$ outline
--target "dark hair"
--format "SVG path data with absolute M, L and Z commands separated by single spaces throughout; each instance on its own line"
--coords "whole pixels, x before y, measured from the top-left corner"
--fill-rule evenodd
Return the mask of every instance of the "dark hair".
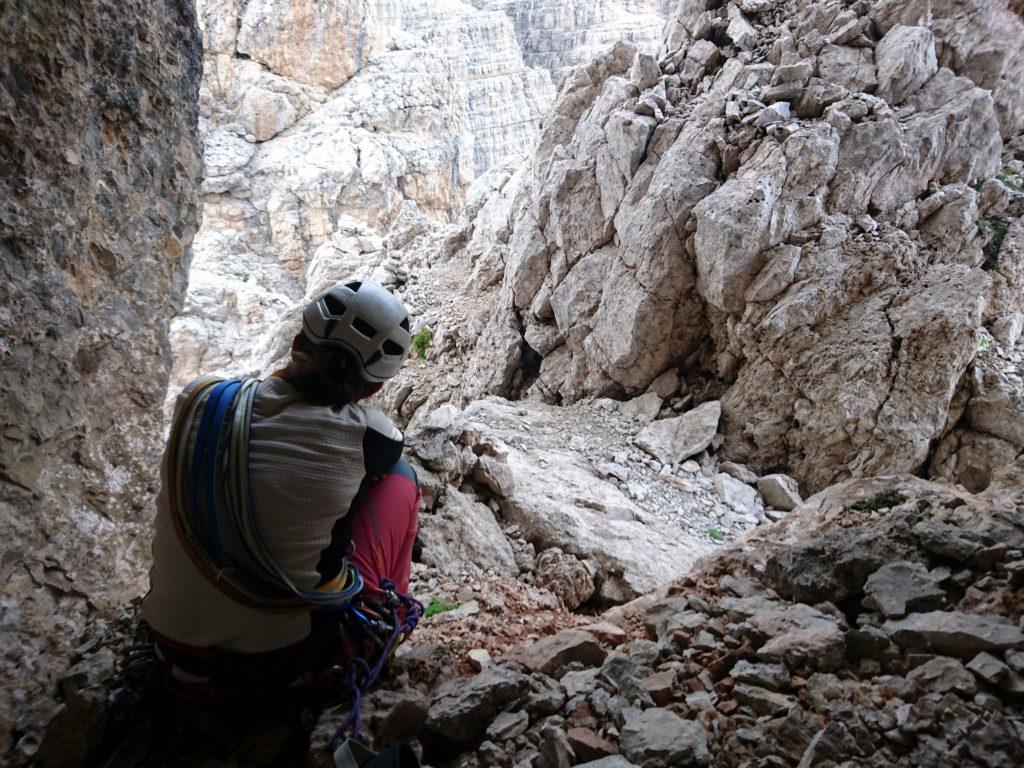
M 336 346 L 313 344 L 300 332 L 293 342 L 291 360 L 280 375 L 294 387 L 309 401 L 318 405 L 345 406 L 371 394 L 379 388 L 378 384 L 365 382 L 359 375 L 350 353 Z

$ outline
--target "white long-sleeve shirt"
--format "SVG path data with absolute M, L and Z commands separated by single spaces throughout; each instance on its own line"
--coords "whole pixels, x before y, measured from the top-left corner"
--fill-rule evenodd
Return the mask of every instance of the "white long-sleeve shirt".
M 365 474 L 384 474 L 401 456 L 403 436 L 386 416 L 376 409 L 356 403 L 338 408 L 310 404 L 284 379 L 271 377 L 260 384 L 253 404 L 249 448 L 253 513 L 269 553 L 295 583 L 309 588 L 336 574 L 321 574 L 317 569 L 336 522 L 347 514 Z M 163 484 L 157 503 L 150 590 L 143 601 L 142 616 L 156 632 L 178 642 L 199 647 L 217 647 L 229 651 L 253 653 L 279 649 L 304 639 L 311 632 L 309 613 L 273 614 L 238 604 L 209 582 L 188 557 L 174 530 L 168 496 L 167 456 L 165 451 L 161 473 Z M 198 379 L 180 394 L 176 413 L 193 389 L 207 379 Z M 189 450 L 194 443 L 195 429 L 189 437 Z

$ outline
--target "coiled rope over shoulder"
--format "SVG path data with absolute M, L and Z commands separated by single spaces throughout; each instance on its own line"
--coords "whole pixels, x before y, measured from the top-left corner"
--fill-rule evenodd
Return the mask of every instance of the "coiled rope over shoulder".
M 194 564 L 212 584 L 232 599 L 249 607 L 272 612 L 345 609 L 364 586 L 357 568 L 344 560 L 339 576 L 321 587 L 307 588 L 293 582 L 269 553 L 253 514 L 249 457 L 249 434 L 254 399 L 260 382 L 256 379 L 226 380 L 207 378 L 198 383 L 181 408 L 172 428 L 168 448 L 168 481 L 171 516 L 178 539 Z

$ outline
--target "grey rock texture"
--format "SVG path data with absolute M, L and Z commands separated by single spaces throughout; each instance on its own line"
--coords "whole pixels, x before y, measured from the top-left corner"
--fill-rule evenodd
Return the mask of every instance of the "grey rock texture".
M 13 724 L 31 746 L 50 711 L 57 673 L 66 665 L 89 619 L 110 619 L 145 588 L 152 498 L 161 448 L 161 406 L 170 370 L 168 323 L 182 304 L 192 239 L 198 223 L 200 163 L 196 103 L 201 72 L 200 43 L 191 2 L 178 0 L 161 4 L 159 14 L 148 3 L 132 0 L 116 3 L 12 2 L 0 7 L 0 66 L 5 74 L 0 87 L 0 415 L 0 539 L 4 540 L 3 609 L 0 624 L 0 754 L 6 753 Z
M 506 575 L 517 575 L 518 571 L 512 549 L 500 528 L 491 509 L 474 498 L 450 488 L 446 494 L 444 503 L 432 514 L 422 516 L 418 535 L 424 547 L 424 561 L 436 567 L 442 572 L 457 571 L 468 568 L 479 571 L 490 569 Z
M 886 621 L 882 629 L 900 645 L 906 647 L 914 646 L 932 649 L 938 652 L 968 658 L 982 651 L 1000 651 L 1024 648 L 1024 633 L 1016 626 L 1008 622 L 975 614 L 934 611 L 926 613 L 916 613 L 904 619 Z
M 567 610 L 573 610 L 592 597 L 595 590 L 594 575 L 588 565 L 574 556 L 563 552 L 556 546 L 539 553 L 537 560 L 535 578 L 555 595 Z

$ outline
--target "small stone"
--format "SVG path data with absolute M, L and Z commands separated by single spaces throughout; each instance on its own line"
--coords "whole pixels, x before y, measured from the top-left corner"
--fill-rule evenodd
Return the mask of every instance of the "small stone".
M 468 655 L 470 663 L 474 670 L 479 672 L 485 667 L 489 665 L 492 661 L 490 654 L 486 649 L 480 648 L 469 650 Z
M 656 378 L 652 382 L 648 389 L 649 392 L 654 392 L 663 400 L 670 398 L 678 392 L 680 384 L 680 380 L 678 374 L 673 368 L 661 374 Z
M 714 650 L 718 644 L 716 637 L 709 632 L 701 629 L 691 641 L 690 646 L 702 650 Z
M 696 486 L 684 479 L 672 474 L 668 474 L 664 476 L 664 481 L 676 489 L 686 493 L 695 493 L 697 490 Z
M 777 473 L 767 475 L 756 480 L 757 488 L 767 506 L 787 512 L 791 511 L 803 501 L 796 481 L 788 475 Z
M 711 711 L 715 710 L 715 701 L 712 695 L 705 691 L 697 691 L 686 696 L 685 699 L 686 704 L 690 709 Z
M 1024 652 L 1018 651 L 1012 651 L 1007 653 L 1005 657 L 1007 665 L 1015 672 L 1024 672 Z
M 757 127 L 764 127 L 790 119 L 790 105 L 788 101 L 778 101 L 766 107 L 759 112 L 753 124 Z
M 966 695 L 972 695 L 976 690 L 975 680 L 960 661 L 944 656 L 938 656 L 917 667 L 907 674 L 907 679 L 917 682 L 926 690 L 941 693 L 952 691 Z
M 914 613 L 903 619 L 886 621 L 881 628 L 901 647 L 930 647 L 937 652 L 962 657 L 972 657 L 982 651 L 1017 649 L 1024 647 L 1024 631 L 1005 620 L 985 615 L 964 612 L 942 611 L 934 611 L 926 613 Z
M 928 571 L 923 564 L 904 561 L 898 561 L 883 566 L 870 575 L 864 587 L 866 595 L 864 602 L 865 607 L 877 610 L 888 618 L 898 618 L 915 611 L 925 611 L 940 607 L 945 600 L 945 593 L 938 582 Z
M 744 465 L 729 461 L 725 461 L 719 465 L 719 469 L 723 472 L 748 485 L 753 485 L 758 482 L 758 478 L 756 474 L 750 470 Z
M 734 687 L 732 694 L 736 700 L 754 710 L 757 714 L 772 716 L 786 712 L 796 702 L 793 697 L 744 683 L 737 683 Z
M 623 483 L 628 483 L 632 476 L 632 471 L 622 463 L 608 462 L 603 462 L 596 465 L 596 469 L 600 476 L 614 478 Z
M 521 710 L 514 712 L 501 712 L 486 729 L 486 737 L 496 742 L 501 742 L 517 737 L 526 731 L 529 726 L 529 717 L 526 711 Z
M 597 679 L 598 670 L 594 669 L 587 669 L 572 671 L 565 673 L 561 679 L 561 684 L 565 689 L 567 698 L 571 699 L 577 696 L 589 696 L 596 689 L 598 684 Z
M 566 609 L 573 610 L 590 598 L 595 592 L 594 575 L 588 565 L 570 553 L 564 552 L 556 546 L 543 551 L 537 557 L 535 583 L 547 589 L 554 594 Z
M 842 762 L 844 758 L 860 754 L 860 748 L 846 726 L 842 722 L 835 721 L 829 723 L 820 731 L 812 739 L 798 764 L 798 768 L 808 768 L 829 763 L 836 764 Z
M 569 729 L 566 734 L 570 746 L 578 759 L 585 761 L 592 761 L 618 753 L 618 747 L 589 728 L 582 728 L 578 727 Z
M 978 678 L 990 685 L 997 686 L 1011 675 L 1011 670 L 1004 662 L 986 652 L 981 652 L 967 664 L 967 669 L 974 673 Z
M 725 473 L 717 473 L 714 478 L 714 487 L 716 492 L 724 502 L 739 514 L 748 514 L 760 508 L 760 499 L 757 490 Z
M 779 664 L 753 663 L 742 659 L 730 670 L 730 676 L 739 682 L 762 687 L 775 691 L 788 687 L 790 683 L 790 673 L 785 667 Z
M 565 732 L 560 726 L 546 725 L 541 730 L 540 760 L 538 762 L 538 768 L 569 768 L 576 760 Z
M 684 720 L 667 709 L 653 708 L 637 713 L 634 709 L 627 712 L 620 743 L 621 752 L 630 760 L 646 768 L 666 768 L 691 765 L 707 765 L 710 761 L 707 732 L 698 722 Z
M 652 422 L 640 432 L 636 439 L 636 444 L 663 463 L 670 463 L 684 460 L 706 449 L 711 443 L 717 431 L 721 410 L 720 401 L 709 401 L 677 417 Z
M 756 47 L 758 36 L 754 28 L 735 5 L 729 4 L 728 9 L 729 24 L 726 29 L 726 34 L 740 50 L 746 51 Z
M 674 670 L 666 670 L 650 675 L 642 680 L 642 684 L 655 704 L 659 706 L 664 706 L 671 702 L 673 695 L 673 690 L 676 680 L 676 674 Z
M 631 417 L 634 420 L 646 424 L 648 424 L 659 415 L 662 405 L 662 399 L 655 392 L 648 392 L 629 401 L 621 403 L 620 408 L 620 412 Z
M 618 695 L 630 703 L 635 703 L 641 706 L 653 706 L 654 703 L 641 681 L 650 671 L 625 654 L 615 652 L 608 656 L 601 668 L 600 677 L 612 685 L 615 689 Z
M 522 664 L 532 671 L 558 677 L 570 663 L 577 661 L 588 667 L 600 665 L 608 654 L 594 635 L 578 629 L 567 629 L 555 635 L 541 640 L 533 644 L 519 647 L 510 652 L 510 657 Z
M 650 54 L 640 53 L 637 57 L 632 66 L 629 73 L 630 78 L 639 91 L 643 91 L 655 85 L 661 76 L 661 71 L 656 58 Z
M 961 562 L 969 562 L 985 548 L 984 544 L 976 540 L 971 533 L 952 525 L 948 525 L 927 521 L 923 521 L 914 526 L 913 530 L 924 548 L 942 557 L 951 559 Z
M 426 728 L 436 734 L 457 743 L 467 742 L 480 735 L 497 712 L 509 706 L 514 706 L 523 701 L 530 688 L 530 681 L 527 676 L 509 669 L 493 667 L 470 679 L 452 679 L 442 684 L 434 695 L 426 722 Z
M 603 643 L 613 646 L 617 646 L 624 642 L 627 636 L 626 632 L 620 627 L 608 621 L 598 621 L 578 626 L 577 628 L 590 633 Z
M 802 81 L 807 79 L 811 76 L 813 69 L 810 62 L 802 61 L 794 64 L 784 65 L 777 68 L 773 74 L 773 82 L 777 84 L 795 81 Z

